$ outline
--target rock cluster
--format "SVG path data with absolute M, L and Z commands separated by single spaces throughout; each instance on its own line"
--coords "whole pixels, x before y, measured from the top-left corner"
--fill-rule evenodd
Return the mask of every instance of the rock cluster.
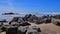
M 45 24 L 51 23 L 52 22 L 52 19 L 53 17 L 49 16 L 48 14 L 47 16 L 37 17 L 36 15 L 31 15 L 31 14 L 26 15 L 24 17 L 14 17 L 10 22 L 8 22 L 4 20 L 3 21 L 0 21 L 0 32 L 6 31 L 6 34 L 41 34 L 42 32 L 41 29 L 38 27 L 37 26 L 31 26 L 31 24 L 29 23 L 42 24 L 42 23 L 45 23 Z M 57 21 L 56 25 L 60 26 L 60 22 L 59 21 Z M 45 34 L 44 31 L 43 34 Z M 30 26 L 31 26 L 31 27 Z

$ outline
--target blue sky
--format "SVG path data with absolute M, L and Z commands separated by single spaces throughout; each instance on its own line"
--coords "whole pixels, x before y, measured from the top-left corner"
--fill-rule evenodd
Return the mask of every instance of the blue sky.
M 60 12 L 60 0 L 0 0 L 0 14 L 3 13 L 7 12 L 11 12 L 23 14 L 30 14 L 28 13 L 37 14 L 59 14 Z

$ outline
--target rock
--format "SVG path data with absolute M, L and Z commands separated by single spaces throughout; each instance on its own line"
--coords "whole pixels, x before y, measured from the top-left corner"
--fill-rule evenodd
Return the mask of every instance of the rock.
M 25 15 L 22 19 L 25 21 L 28 21 L 28 17 L 29 19 L 32 15 L 33 14 L 29 14 Z
M 51 18 L 47 18 L 45 23 L 51 23 Z
M 19 28 L 16 27 L 11 27 L 7 29 L 6 34 L 17 34 L 18 33 L 17 29 Z
M 1 28 L 2 31 L 6 31 L 6 28 L 4 27 Z
M 30 23 L 26 22 L 22 23 L 20 23 L 20 26 L 27 26 L 32 25 Z
M 27 30 L 29 27 L 27 26 L 21 26 L 19 27 L 18 28 L 19 34 L 26 34 Z
M 55 25 L 60 26 L 60 22 L 56 22 L 58 23 Z
M 31 26 L 33 27 L 29 27 L 27 30 L 26 34 L 39 34 L 41 32 L 40 28 L 39 28 L 36 26 Z

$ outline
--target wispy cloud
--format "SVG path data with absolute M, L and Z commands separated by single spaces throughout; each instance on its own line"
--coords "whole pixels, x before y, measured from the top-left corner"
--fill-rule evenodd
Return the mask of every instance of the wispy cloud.
M 13 0 L 7 0 L 9 6 L 13 6 Z
M 0 3 L 4 3 L 3 4 L 6 3 L 7 3 L 8 6 L 1 6 L 2 4 L 0 4 L 0 14 L 2 11 L 2 13 L 7 12 L 15 12 L 20 10 L 16 9 L 13 5 L 13 0 L 0 0 Z

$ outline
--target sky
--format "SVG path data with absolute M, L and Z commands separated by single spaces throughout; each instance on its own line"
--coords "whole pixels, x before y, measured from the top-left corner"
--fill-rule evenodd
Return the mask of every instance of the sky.
M 30 13 L 35 14 L 39 15 L 37 14 L 59 14 L 60 12 L 60 0 L 0 0 L 0 14 L 5 13 L 12 12 L 22 14 L 29 14 Z

